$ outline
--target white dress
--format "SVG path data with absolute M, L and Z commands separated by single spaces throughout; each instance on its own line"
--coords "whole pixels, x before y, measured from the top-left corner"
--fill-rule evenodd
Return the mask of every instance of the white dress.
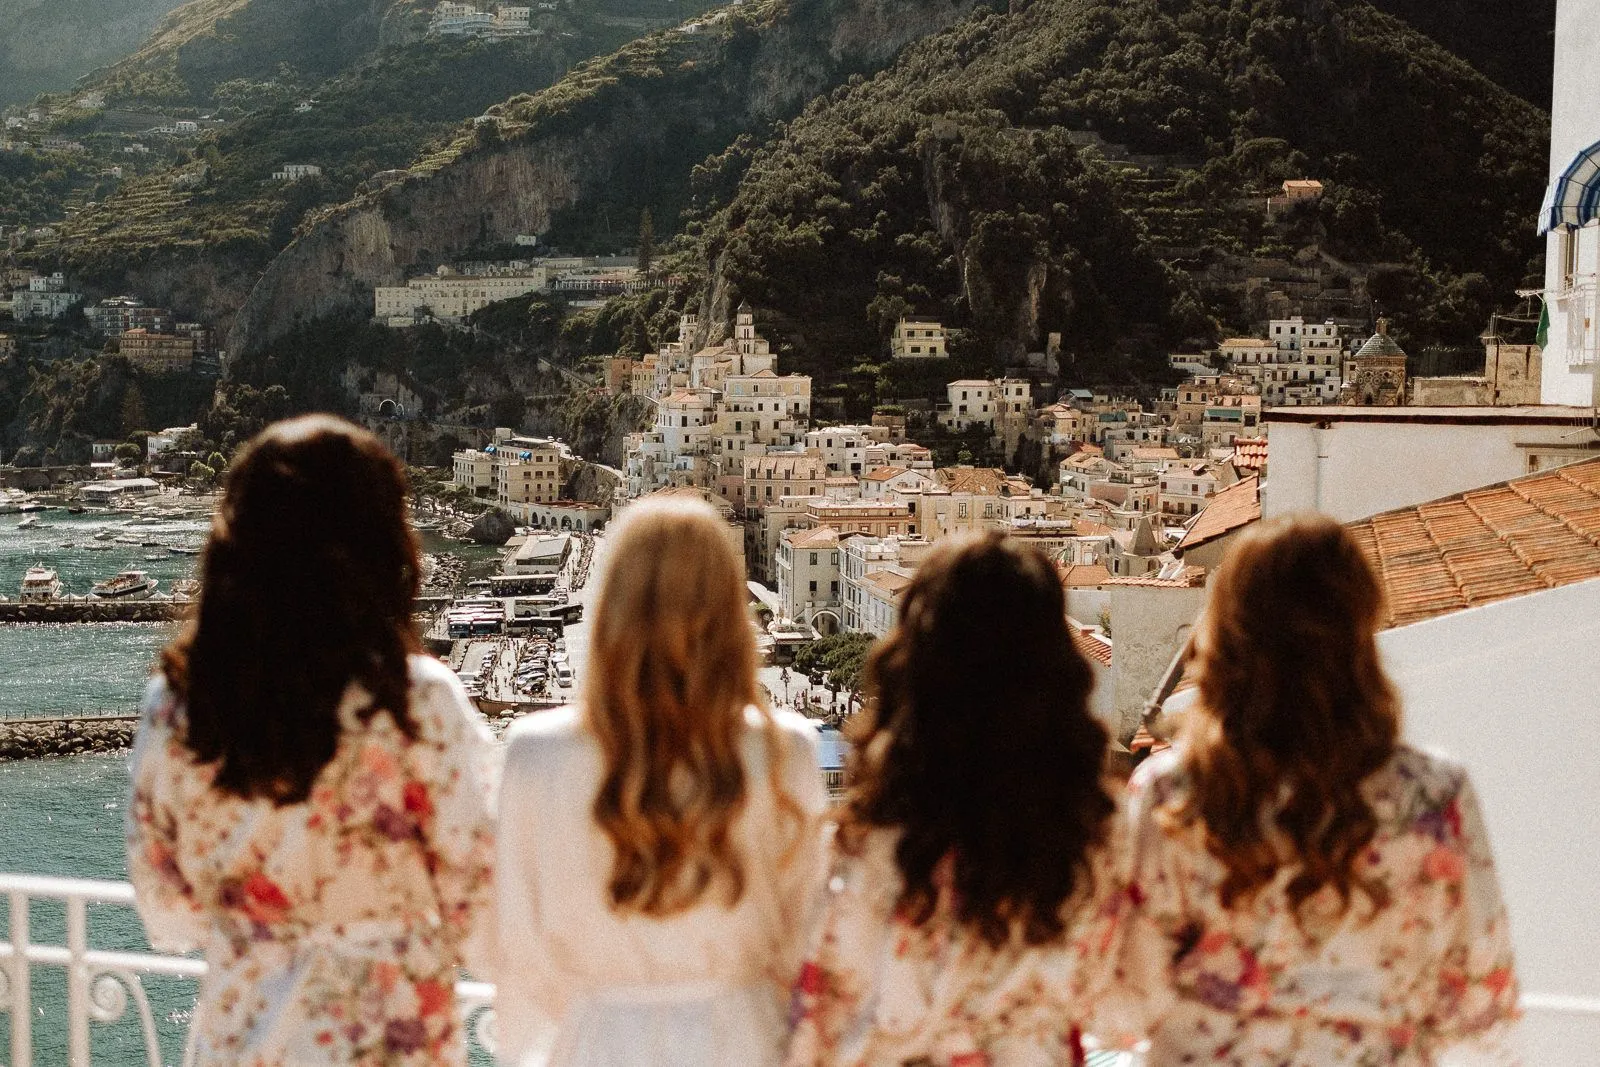
M 826 802 L 818 767 L 815 729 L 801 716 L 776 711 L 781 755 L 780 782 L 807 817 L 798 840 L 785 850 L 784 818 L 771 789 L 767 733 L 757 710 L 748 710 L 743 740 L 748 801 L 732 832 L 745 868 L 744 892 L 731 908 L 709 893 L 691 909 L 665 919 L 615 913 L 606 897 L 613 859 L 613 847 L 590 813 L 603 775 L 600 749 L 573 708 L 523 718 L 511 731 L 502 790 L 498 852 L 498 934 L 502 956 L 497 972 L 497 1028 L 502 1062 L 520 1067 L 670 1067 L 709 1064 L 771 1065 L 781 1062 L 787 1031 L 787 997 L 804 947 L 805 919 L 820 884 L 820 846 L 815 827 Z

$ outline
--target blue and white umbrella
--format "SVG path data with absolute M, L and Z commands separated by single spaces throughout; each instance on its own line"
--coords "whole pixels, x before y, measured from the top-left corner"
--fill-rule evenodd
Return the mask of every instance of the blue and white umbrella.
M 1543 235 L 1559 227 L 1580 227 L 1600 216 L 1600 142 L 1579 153 L 1548 189 L 1539 217 L 1539 234 Z

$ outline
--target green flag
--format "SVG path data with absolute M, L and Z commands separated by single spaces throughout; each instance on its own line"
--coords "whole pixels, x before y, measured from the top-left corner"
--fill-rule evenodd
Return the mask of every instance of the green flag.
M 1536 344 L 1542 349 L 1547 346 L 1550 326 L 1550 316 L 1547 302 L 1541 302 L 1541 313 L 1536 334 Z

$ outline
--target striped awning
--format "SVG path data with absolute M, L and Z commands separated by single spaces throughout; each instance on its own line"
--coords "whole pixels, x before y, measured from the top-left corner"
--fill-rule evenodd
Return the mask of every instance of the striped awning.
M 1600 216 L 1600 142 L 1582 151 L 1550 185 L 1540 212 L 1538 233 L 1543 235 L 1559 227 L 1580 227 Z

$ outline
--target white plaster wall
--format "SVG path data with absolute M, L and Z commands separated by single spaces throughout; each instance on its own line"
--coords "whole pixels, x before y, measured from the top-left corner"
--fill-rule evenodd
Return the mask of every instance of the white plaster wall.
M 1099 623 L 1101 612 L 1110 610 L 1111 596 L 1109 589 L 1102 587 L 1077 587 L 1065 590 L 1066 611 L 1069 616 L 1089 625 L 1095 625 Z
M 1112 640 L 1114 649 L 1112 674 L 1113 702 L 1113 735 L 1126 742 L 1139 727 L 1146 699 L 1155 691 L 1182 642 L 1186 640 L 1205 600 L 1205 588 L 1175 588 L 1113 584 L 1111 591 Z
M 1511 916 L 1527 1012 L 1522 1029 L 1528 1065 L 1574 1065 L 1598 1062 L 1600 1051 L 1600 773 L 1594 752 L 1594 727 L 1600 719 L 1600 579 L 1486 606 L 1384 633 L 1379 639 L 1388 668 L 1403 697 L 1407 738 L 1461 759 L 1469 768 L 1483 804 Z M 1562 998 L 1587 998 L 1587 1005 Z
M 1318 510 L 1346 523 L 1393 509 L 1411 506 L 1528 474 L 1526 455 L 1517 445 L 1532 443 L 1570 446 L 1579 441 L 1570 426 L 1335 422 L 1325 430 L 1306 423 L 1276 422 L 1271 425 L 1271 475 L 1262 487 L 1263 516 L 1269 518 L 1304 510 Z
M 1550 168 L 1551 181 L 1569 165 L 1577 153 L 1600 140 L 1600 56 L 1600 0 L 1559 0 L 1557 7 Z M 1588 405 L 1593 395 L 1593 378 L 1587 369 L 1581 372 L 1569 369 L 1565 350 L 1568 312 L 1582 314 L 1582 308 L 1552 300 L 1550 340 L 1543 362 L 1541 393 L 1542 402 Z M 1551 293 L 1563 289 L 1559 232 L 1547 235 L 1546 291 Z M 1587 257 L 1581 257 L 1580 271 L 1592 275 L 1596 269 L 1594 230 L 1583 232 Z

